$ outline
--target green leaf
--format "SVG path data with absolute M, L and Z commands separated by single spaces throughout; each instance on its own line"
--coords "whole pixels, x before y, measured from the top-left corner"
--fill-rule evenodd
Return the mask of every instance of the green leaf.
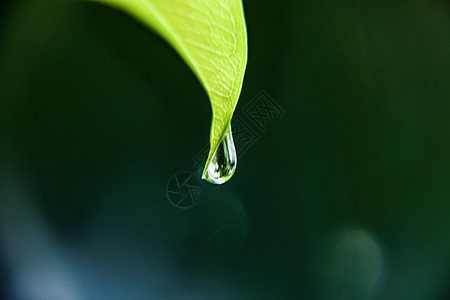
M 211 103 L 213 116 L 210 135 L 210 150 L 203 174 L 204 175 L 213 155 L 223 138 L 231 121 L 240 93 L 247 61 L 247 38 L 245 22 L 241 0 L 93 0 L 107 4 L 125 11 L 156 31 L 177 51 L 193 71 L 207 92 Z

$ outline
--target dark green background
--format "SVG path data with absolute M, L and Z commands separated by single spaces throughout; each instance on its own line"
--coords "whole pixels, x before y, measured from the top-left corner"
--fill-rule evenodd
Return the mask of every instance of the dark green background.
M 211 114 L 207 95 L 186 65 L 162 39 L 126 15 L 95 3 L 39 0 L 1 2 L 0 23 L 0 297 L 7 299 L 426 299 L 450 299 L 450 5 L 444 1 L 249 1 L 244 2 L 248 30 L 249 60 L 237 113 L 263 89 L 286 111 L 284 117 L 267 124 L 267 131 L 239 160 L 237 171 L 230 182 L 221 187 L 204 183 L 200 203 L 189 209 L 177 209 L 166 199 L 166 183 L 175 173 L 193 170 L 192 157 L 208 142 Z

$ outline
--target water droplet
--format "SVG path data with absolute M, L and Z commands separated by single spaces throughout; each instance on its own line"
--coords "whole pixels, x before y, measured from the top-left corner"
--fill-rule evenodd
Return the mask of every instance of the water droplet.
M 233 140 L 231 128 L 231 125 L 229 125 L 228 129 L 223 139 L 218 148 L 214 154 L 207 168 L 207 171 L 202 178 L 214 184 L 222 184 L 228 181 L 233 175 L 235 171 L 237 164 L 237 157 Z

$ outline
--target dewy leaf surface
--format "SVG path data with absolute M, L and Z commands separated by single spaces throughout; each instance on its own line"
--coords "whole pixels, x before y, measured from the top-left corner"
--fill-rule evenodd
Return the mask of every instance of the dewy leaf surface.
M 130 14 L 159 33 L 179 53 L 196 75 L 204 87 L 210 99 L 213 115 L 210 137 L 210 150 L 203 174 L 204 175 L 214 153 L 218 147 L 228 128 L 240 94 L 247 61 L 247 36 L 244 15 L 241 0 L 94 0 L 120 9 Z

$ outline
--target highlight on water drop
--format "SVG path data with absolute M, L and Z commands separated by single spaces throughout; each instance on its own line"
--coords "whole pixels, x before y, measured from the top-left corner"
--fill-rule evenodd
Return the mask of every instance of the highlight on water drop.
M 237 157 L 232 135 L 231 124 L 230 124 L 224 137 L 218 148 L 215 152 L 207 168 L 207 170 L 203 176 L 202 179 L 214 184 L 222 184 L 228 181 L 233 175 L 236 169 L 237 163 Z

